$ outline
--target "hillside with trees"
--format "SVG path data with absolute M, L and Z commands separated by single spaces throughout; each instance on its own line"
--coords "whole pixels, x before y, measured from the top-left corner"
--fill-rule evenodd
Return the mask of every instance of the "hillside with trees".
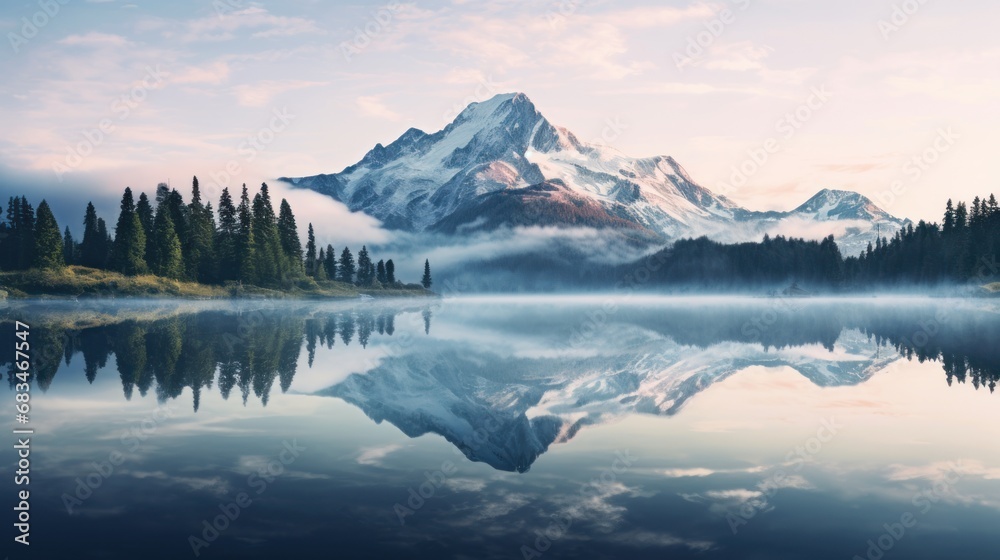
M 313 225 L 309 223 L 304 247 L 291 205 L 283 198 L 275 208 L 266 182 L 252 196 L 244 183 L 237 202 L 226 187 L 221 194 L 216 212 L 211 202 L 203 202 L 198 180 L 194 176 L 189 203 L 180 192 L 160 183 L 151 198 L 128 187 L 123 191 L 113 232 L 91 202 L 82 213 L 83 233 L 78 243 L 68 226 L 62 231 L 45 199 L 35 209 L 25 196 L 8 198 L 5 219 L 0 222 L 0 285 L 16 293 L 74 295 L 89 293 L 115 295 L 115 288 L 130 287 L 122 295 L 193 295 L 209 297 L 284 292 L 332 296 L 374 292 L 390 295 L 427 293 L 421 284 L 404 284 L 395 278 L 395 264 L 392 259 L 380 259 L 376 264 L 366 245 L 359 251 L 356 265 L 350 247 L 344 247 L 338 261 L 332 244 L 318 250 Z

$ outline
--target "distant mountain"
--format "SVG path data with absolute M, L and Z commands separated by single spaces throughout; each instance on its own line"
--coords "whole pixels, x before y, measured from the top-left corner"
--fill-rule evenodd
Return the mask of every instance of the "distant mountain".
M 885 347 L 863 330 L 873 319 L 881 325 L 897 325 L 905 333 L 918 311 L 901 319 L 865 308 L 821 307 L 810 313 L 788 313 L 769 327 L 757 328 L 754 323 L 771 305 L 763 301 L 746 304 L 623 308 L 596 331 L 567 331 L 567 318 L 583 319 L 591 307 L 561 309 L 512 307 L 491 315 L 461 309 L 439 317 L 435 327 L 450 333 L 447 339 L 433 339 L 402 347 L 370 369 L 355 374 L 316 394 L 340 398 L 362 409 L 374 422 L 389 422 L 411 438 L 438 433 L 472 460 L 486 463 L 499 470 L 524 472 L 553 445 L 570 441 L 580 430 L 634 414 L 673 416 L 699 394 L 735 374 L 752 367 L 791 368 L 819 387 L 857 386 L 902 357 L 898 351 Z M 502 341 L 490 349 L 481 345 L 484 340 Z M 475 316 L 474 326 L 466 322 Z
M 791 234 L 800 229 L 807 236 L 837 235 L 846 253 L 855 254 L 873 239 L 877 227 L 888 237 L 907 223 L 881 210 L 868 199 L 854 192 L 824 190 L 791 212 L 754 212 L 697 184 L 673 158 L 665 156 L 637 159 L 626 156 L 609 147 L 584 143 L 566 129 L 552 125 L 523 93 L 499 95 L 483 103 L 473 103 L 441 131 L 431 134 L 412 128 L 388 146 L 376 145 L 361 161 L 335 174 L 283 179 L 295 186 L 326 194 L 346 204 L 353 211 L 362 211 L 382 221 L 387 228 L 412 232 L 464 233 L 530 225 L 581 226 L 609 229 L 646 237 L 653 242 L 706 235 L 724 242 L 756 239 L 768 232 Z
M 856 386 L 901 357 L 896 351 L 885 350 L 880 354 L 878 344 L 857 330 L 843 332 L 828 354 L 812 346 L 768 350 L 761 345 L 729 342 L 702 348 L 679 343 L 651 331 L 614 324 L 587 348 L 598 355 L 582 359 L 517 357 L 469 348 L 414 347 L 405 356 L 388 357 L 367 373 L 350 375 L 345 381 L 317 394 L 338 397 L 362 409 L 373 421 L 388 421 L 410 437 L 438 433 L 462 451 L 470 460 L 483 462 L 501 471 L 524 472 L 553 444 L 567 442 L 586 426 L 598 425 L 635 413 L 669 416 L 677 414 L 693 397 L 738 372 L 754 366 L 793 368 L 819 387 Z

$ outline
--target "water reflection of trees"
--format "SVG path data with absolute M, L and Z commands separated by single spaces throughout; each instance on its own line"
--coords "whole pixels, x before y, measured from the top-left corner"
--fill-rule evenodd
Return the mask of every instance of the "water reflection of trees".
M 245 406 L 252 395 L 266 406 L 276 379 L 283 394 L 289 389 L 295 376 L 303 343 L 306 347 L 309 368 L 313 366 L 317 345 L 333 348 L 338 337 L 346 347 L 356 340 L 365 349 L 374 337 L 394 335 L 397 310 L 359 310 L 297 314 L 279 310 L 238 313 L 210 311 L 147 321 L 133 319 L 111 324 L 86 328 L 60 328 L 53 326 L 34 326 L 31 331 L 33 380 L 42 391 L 47 391 L 59 369 L 82 357 L 84 374 L 90 383 L 113 362 L 120 378 L 125 398 L 130 400 L 136 392 L 143 397 L 153 391 L 159 402 L 179 398 L 187 388 L 192 392 L 194 409 L 198 411 L 202 392 L 217 384 L 222 398 L 229 399 L 235 389 Z M 16 382 L 12 352 L 0 352 L 0 367 L 6 366 L 11 387 Z M 13 323 L 0 323 L 0 339 L 13 340 Z
M 178 397 L 190 387 L 196 411 L 203 391 L 211 390 L 216 382 L 221 395 L 228 400 L 235 389 L 245 405 L 252 395 L 266 406 L 276 380 L 281 392 L 286 392 L 293 382 L 303 344 L 308 366 L 313 367 L 318 348 L 357 345 L 366 349 L 375 337 L 392 337 L 396 331 L 397 309 L 374 308 L 338 311 L 288 310 L 280 309 L 245 312 L 206 311 L 156 319 L 129 319 L 86 328 L 59 327 L 57 323 L 32 325 L 33 380 L 42 391 L 48 390 L 58 370 L 82 358 L 84 375 L 92 384 L 99 372 L 115 366 L 126 398 L 153 393 L 160 402 Z M 946 312 L 939 306 L 868 309 L 860 306 L 832 306 L 826 310 L 798 313 L 795 308 L 740 306 L 673 309 L 667 314 L 655 309 L 619 313 L 613 321 L 658 333 L 681 344 L 706 348 L 721 343 L 761 344 L 766 350 L 817 344 L 832 350 L 841 333 L 856 328 L 882 347 L 891 347 L 909 360 L 941 362 L 949 385 L 966 384 L 995 391 L 1000 375 L 1000 323 L 993 314 Z M 7 367 L 9 383 L 13 386 L 13 344 L 0 344 L 0 368 Z M 538 316 L 533 327 L 554 332 L 565 327 L 565 318 Z M 14 341 L 12 321 L 0 322 L 0 340 Z M 430 309 L 415 309 L 423 318 L 425 332 L 429 332 L 432 316 Z M 523 329 L 512 322 L 503 328 Z

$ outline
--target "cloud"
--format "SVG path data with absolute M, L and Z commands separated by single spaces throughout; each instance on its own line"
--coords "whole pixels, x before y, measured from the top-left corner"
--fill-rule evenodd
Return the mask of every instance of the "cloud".
M 356 104 L 364 115 L 376 118 L 392 121 L 399 121 L 401 116 L 389 108 L 376 96 L 363 96 L 356 99 Z
M 266 80 L 259 82 L 235 86 L 232 90 L 236 97 L 239 104 L 248 107 L 262 107 L 268 105 L 276 97 L 287 92 L 317 86 L 325 86 L 329 82 L 320 82 L 300 80 Z
M 698 477 L 705 477 L 710 476 L 716 472 L 714 470 L 703 468 L 692 468 L 690 469 L 669 469 L 658 471 L 664 476 L 671 478 Z
M 60 40 L 57 44 L 69 46 L 97 47 L 106 46 L 122 47 L 128 45 L 129 41 L 124 37 L 120 35 L 95 32 L 90 32 L 85 34 L 70 35 Z
M 370 466 L 381 466 L 384 458 L 390 454 L 404 447 L 402 445 L 394 444 L 389 445 L 362 449 L 360 454 L 355 461 L 360 464 Z
M 230 75 L 231 70 L 229 64 L 223 61 L 217 61 L 201 66 L 192 66 L 175 71 L 170 77 L 170 83 L 175 84 L 220 84 L 228 80 Z
M 298 17 L 277 16 L 260 7 L 250 7 L 245 9 L 209 16 L 187 22 L 181 40 L 190 42 L 199 41 L 226 41 L 236 39 L 240 30 L 254 30 L 250 38 L 268 38 L 314 34 L 321 34 L 322 30 L 312 20 Z M 165 35 L 169 37 L 173 34 L 168 31 Z

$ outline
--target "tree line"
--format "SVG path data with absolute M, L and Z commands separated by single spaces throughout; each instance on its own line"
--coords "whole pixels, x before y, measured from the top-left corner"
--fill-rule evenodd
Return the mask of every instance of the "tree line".
M 100 371 L 108 367 L 113 354 L 125 398 L 130 401 L 136 389 L 143 398 L 151 391 L 160 403 L 177 398 L 190 388 L 194 398 L 194 411 L 198 410 L 202 390 L 216 386 L 226 400 L 234 388 L 239 390 L 244 406 L 252 393 L 266 406 L 274 382 L 278 379 L 282 394 L 289 389 L 298 368 L 300 351 L 305 342 L 308 366 L 312 368 L 318 346 L 332 349 L 337 341 L 347 348 L 355 340 L 365 349 L 373 337 L 394 335 L 398 310 L 390 309 L 314 313 L 286 313 L 271 309 L 259 311 L 259 320 L 251 328 L 235 314 L 213 311 L 150 321 L 132 320 L 81 329 L 65 329 L 40 323 L 32 332 L 40 347 L 48 348 L 52 353 L 36 362 L 34 379 L 41 391 L 47 391 L 64 362 L 69 367 L 75 355 L 82 354 L 84 375 L 91 384 Z M 14 357 L 13 347 L 0 350 L 0 368 L 9 370 L 8 380 L 12 389 L 17 380 L 13 373 Z M 14 322 L 0 320 L 0 335 L 13 334 Z M 431 310 L 424 308 L 424 333 L 430 333 Z
M 312 223 L 308 225 L 307 240 L 303 248 L 293 210 L 284 198 L 275 212 L 267 184 L 263 183 L 252 199 L 245 183 L 237 202 L 225 187 L 215 211 L 211 202 L 203 203 L 198 178 L 193 177 L 190 203 L 186 204 L 180 192 L 162 183 L 157 186 L 152 201 L 143 191 L 136 199 L 131 188 L 125 187 L 113 236 L 105 220 L 98 217 L 93 204 L 89 202 L 84 213 L 82 238 L 78 243 L 67 226 L 62 233 L 48 204 L 44 199 L 35 210 L 24 196 L 8 198 L 6 221 L 0 221 L 0 270 L 59 269 L 72 265 L 115 271 L 130 276 L 148 274 L 169 278 L 211 284 L 239 283 L 265 287 L 288 288 L 303 280 L 336 281 L 371 288 L 407 288 L 397 277 L 393 259 L 375 261 L 365 245 L 356 257 L 347 246 L 338 255 L 332 244 L 318 248 Z M 432 284 L 429 261 L 425 261 L 421 285 L 428 290 Z
M 952 283 L 986 283 L 998 281 L 997 251 L 1000 247 L 1000 212 L 994 195 L 984 198 L 976 197 L 972 204 L 947 202 L 941 224 L 920 221 L 916 226 L 909 224 L 890 237 L 879 237 L 858 256 L 844 257 L 832 235 L 820 241 L 765 235 L 761 242 L 722 244 L 706 238 L 679 240 L 670 247 L 614 272 L 614 279 L 625 277 L 627 286 L 685 285 L 702 288 L 754 288 L 794 282 L 813 287 L 841 289 L 860 289 L 909 285 L 934 285 Z

